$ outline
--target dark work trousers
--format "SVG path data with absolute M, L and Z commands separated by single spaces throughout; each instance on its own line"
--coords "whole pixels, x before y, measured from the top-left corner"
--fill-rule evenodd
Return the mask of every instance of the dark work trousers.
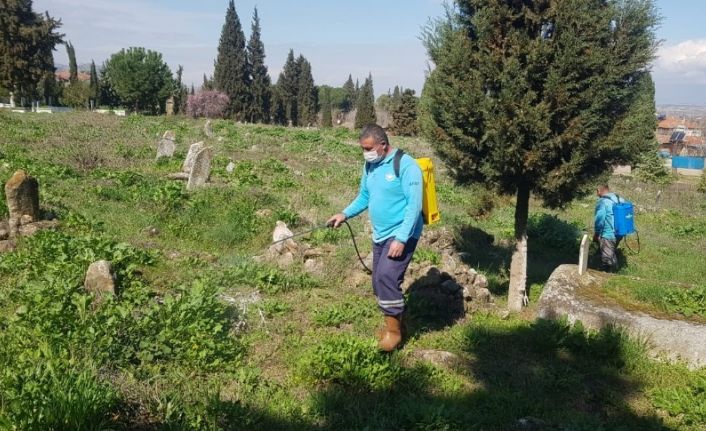
M 417 243 L 417 239 L 410 238 L 405 245 L 403 253 L 400 257 L 393 259 L 389 258 L 388 254 L 390 246 L 395 239 L 391 238 L 380 243 L 373 243 L 373 268 L 372 281 L 374 293 L 378 301 L 379 307 L 384 314 L 390 316 L 397 316 L 403 313 L 405 308 L 404 297 L 401 288 L 405 273 L 414 253 Z
M 617 240 L 603 238 L 599 238 L 600 246 L 600 250 L 601 260 L 604 270 L 611 271 L 617 270 L 618 264 L 617 254 L 616 250 L 621 238 Z

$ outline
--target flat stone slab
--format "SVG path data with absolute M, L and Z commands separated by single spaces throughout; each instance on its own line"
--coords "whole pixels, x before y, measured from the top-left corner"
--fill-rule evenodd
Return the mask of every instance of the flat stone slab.
M 601 282 L 599 278 L 589 273 L 579 276 L 577 265 L 561 265 L 552 274 L 545 286 L 538 303 L 538 317 L 545 319 L 558 319 L 565 316 L 571 324 L 581 320 L 584 327 L 595 330 L 611 325 L 623 328 L 629 335 L 646 341 L 648 349 L 656 358 L 685 362 L 691 369 L 706 367 L 706 325 L 681 320 L 659 319 L 642 312 L 628 311 L 617 305 L 604 302 L 602 303 L 582 296 L 579 291 Z
M 179 172 L 175 173 L 169 174 L 168 173 L 167 178 L 173 180 L 188 181 L 189 177 L 189 173 Z

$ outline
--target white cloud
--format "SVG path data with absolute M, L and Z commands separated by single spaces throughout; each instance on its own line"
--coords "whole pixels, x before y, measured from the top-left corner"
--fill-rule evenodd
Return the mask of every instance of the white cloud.
M 700 39 L 696 40 L 686 40 L 675 45 L 665 46 L 661 47 L 658 52 L 658 57 L 655 62 L 655 70 L 664 74 L 668 74 L 673 79 L 681 79 L 696 84 L 706 84 L 706 39 Z

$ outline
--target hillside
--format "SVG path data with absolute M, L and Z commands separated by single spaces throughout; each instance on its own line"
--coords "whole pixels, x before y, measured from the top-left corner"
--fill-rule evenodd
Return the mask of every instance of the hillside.
M 0 179 L 4 182 L 19 168 L 39 179 L 43 215 L 60 220 L 60 228 L 22 239 L 16 251 L 0 255 L 0 429 L 184 429 L 313 430 L 326 429 L 483 430 L 532 429 L 571 430 L 693 430 L 706 428 L 706 371 L 690 371 L 683 365 L 657 362 L 646 356 L 643 345 L 615 330 L 587 334 L 578 326 L 534 320 L 534 304 L 551 271 L 560 263 L 576 263 L 581 232 L 590 228 L 594 199 L 591 195 L 558 213 L 532 204 L 530 226 L 530 307 L 519 317 L 504 314 L 513 223 L 512 200 L 480 188 L 453 185 L 442 163 L 435 159 L 442 222 L 428 229 L 414 263 L 418 276 L 426 267 L 445 265 L 450 252 L 485 277 L 494 302 L 471 308 L 465 316 L 453 315 L 443 302 L 409 291 L 409 339 L 402 350 L 387 356 L 376 351 L 373 333 L 381 322 L 367 275 L 361 270 L 347 230 L 318 230 L 297 240 L 312 251 L 316 265 L 306 266 L 303 258 L 283 267 L 265 257 L 276 221 L 284 221 L 295 233 L 322 224 L 356 195 L 362 162 L 357 136 L 346 129 L 314 130 L 213 122 L 214 138 L 204 135 L 204 120 L 134 116 L 123 118 L 86 113 L 40 115 L 0 113 Z M 623 254 L 623 267 L 605 291 L 613 298 L 677 319 L 706 320 L 703 254 L 706 249 L 706 204 L 693 183 L 676 183 L 663 189 L 631 178 L 616 178 L 611 185 L 637 203 L 641 243 L 640 255 Z M 209 186 L 189 193 L 183 183 L 166 177 L 180 171 L 189 145 L 199 140 L 214 148 L 215 157 Z M 81 288 L 88 264 L 102 258 L 113 262 L 120 294 L 99 304 Z M 175 131 L 177 150 L 173 158 L 155 161 L 156 143 L 166 130 Z M 416 156 L 434 156 L 431 146 L 417 138 L 393 138 L 393 144 Z M 365 217 L 350 222 L 364 256 L 371 250 Z M 0 218 L 8 216 L 3 195 Z

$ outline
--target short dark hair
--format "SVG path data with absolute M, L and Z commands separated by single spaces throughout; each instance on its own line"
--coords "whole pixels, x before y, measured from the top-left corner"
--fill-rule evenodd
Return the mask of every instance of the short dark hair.
M 377 143 L 384 143 L 385 145 L 389 145 L 389 140 L 387 135 L 384 129 L 380 126 L 376 124 L 369 124 L 362 128 L 359 138 L 359 142 L 369 138 L 373 138 Z

